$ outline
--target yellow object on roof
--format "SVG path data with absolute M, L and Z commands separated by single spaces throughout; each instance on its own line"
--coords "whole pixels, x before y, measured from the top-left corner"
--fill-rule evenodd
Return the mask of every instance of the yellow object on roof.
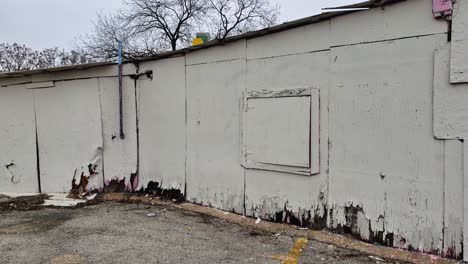
M 192 42 L 192 46 L 195 46 L 203 44 L 204 42 L 202 38 L 194 38 Z

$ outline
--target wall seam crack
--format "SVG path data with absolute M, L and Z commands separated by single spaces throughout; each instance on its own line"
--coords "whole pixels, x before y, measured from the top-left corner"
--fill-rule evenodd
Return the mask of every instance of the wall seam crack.
M 103 110 L 102 105 L 101 86 L 101 80 L 102 79 L 98 78 L 98 90 L 99 102 L 101 127 L 102 147 L 102 173 L 103 187 L 105 187 L 105 136 L 103 120 Z
M 35 132 L 35 138 L 36 158 L 36 169 L 38 185 L 38 192 L 42 194 L 41 177 L 40 162 L 40 158 L 38 134 L 38 128 L 36 106 L 36 95 L 35 91 L 32 91 L 33 101 L 34 114 Z
M 240 58 L 228 59 L 224 60 L 212 61 L 199 63 L 189 64 L 186 63 L 186 67 L 193 66 L 204 65 L 209 64 L 213 64 L 227 62 L 243 60 L 246 58 L 242 58 L 242 57 Z
M 339 45 L 333 45 L 330 47 L 331 49 L 336 48 L 345 47 L 349 47 L 353 46 L 371 44 L 378 43 L 389 42 L 393 41 L 409 39 L 414 38 L 419 38 L 432 36 L 441 35 L 445 35 L 449 33 L 445 32 L 444 33 L 440 33 L 426 34 L 409 36 L 396 38 L 386 39 L 373 41 L 369 41 L 356 43 Z
M 257 58 L 249 59 L 246 60 L 247 62 L 254 61 L 269 59 L 279 58 L 292 56 L 303 55 L 318 53 L 330 51 L 330 47 L 326 49 L 316 50 L 312 51 L 302 52 L 285 54 L 276 56 L 261 57 Z

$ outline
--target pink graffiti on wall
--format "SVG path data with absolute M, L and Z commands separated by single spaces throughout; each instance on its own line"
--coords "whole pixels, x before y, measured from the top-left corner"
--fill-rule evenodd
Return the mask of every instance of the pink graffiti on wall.
M 450 19 L 452 15 L 453 5 L 452 0 L 433 0 L 433 14 L 435 18 L 442 19 Z

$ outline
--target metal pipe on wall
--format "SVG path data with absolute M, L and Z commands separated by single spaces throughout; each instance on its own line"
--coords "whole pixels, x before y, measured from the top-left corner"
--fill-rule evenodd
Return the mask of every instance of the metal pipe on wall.
M 123 126 L 123 105 L 122 86 L 122 74 L 123 70 L 122 59 L 122 43 L 123 42 L 119 41 L 118 46 L 118 57 L 119 83 L 119 116 L 120 134 L 120 138 L 124 140 L 125 136 Z

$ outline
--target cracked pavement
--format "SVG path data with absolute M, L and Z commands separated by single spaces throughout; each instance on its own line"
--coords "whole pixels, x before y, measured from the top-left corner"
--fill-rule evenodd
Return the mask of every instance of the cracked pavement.
M 197 213 L 159 205 L 127 204 L 109 202 L 78 208 L 71 209 L 57 208 L 44 208 L 39 210 L 21 211 L 0 211 L 0 263 L 136 263 L 310 263 L 383 263 L 382 259 L 354 251 L 310 240 L 295 251 L 295 246 L 300 238 L 263 232 L 256 229 L 227 222 L 221 219 Z M 387 260 L 385 263 L 396 263 Z

